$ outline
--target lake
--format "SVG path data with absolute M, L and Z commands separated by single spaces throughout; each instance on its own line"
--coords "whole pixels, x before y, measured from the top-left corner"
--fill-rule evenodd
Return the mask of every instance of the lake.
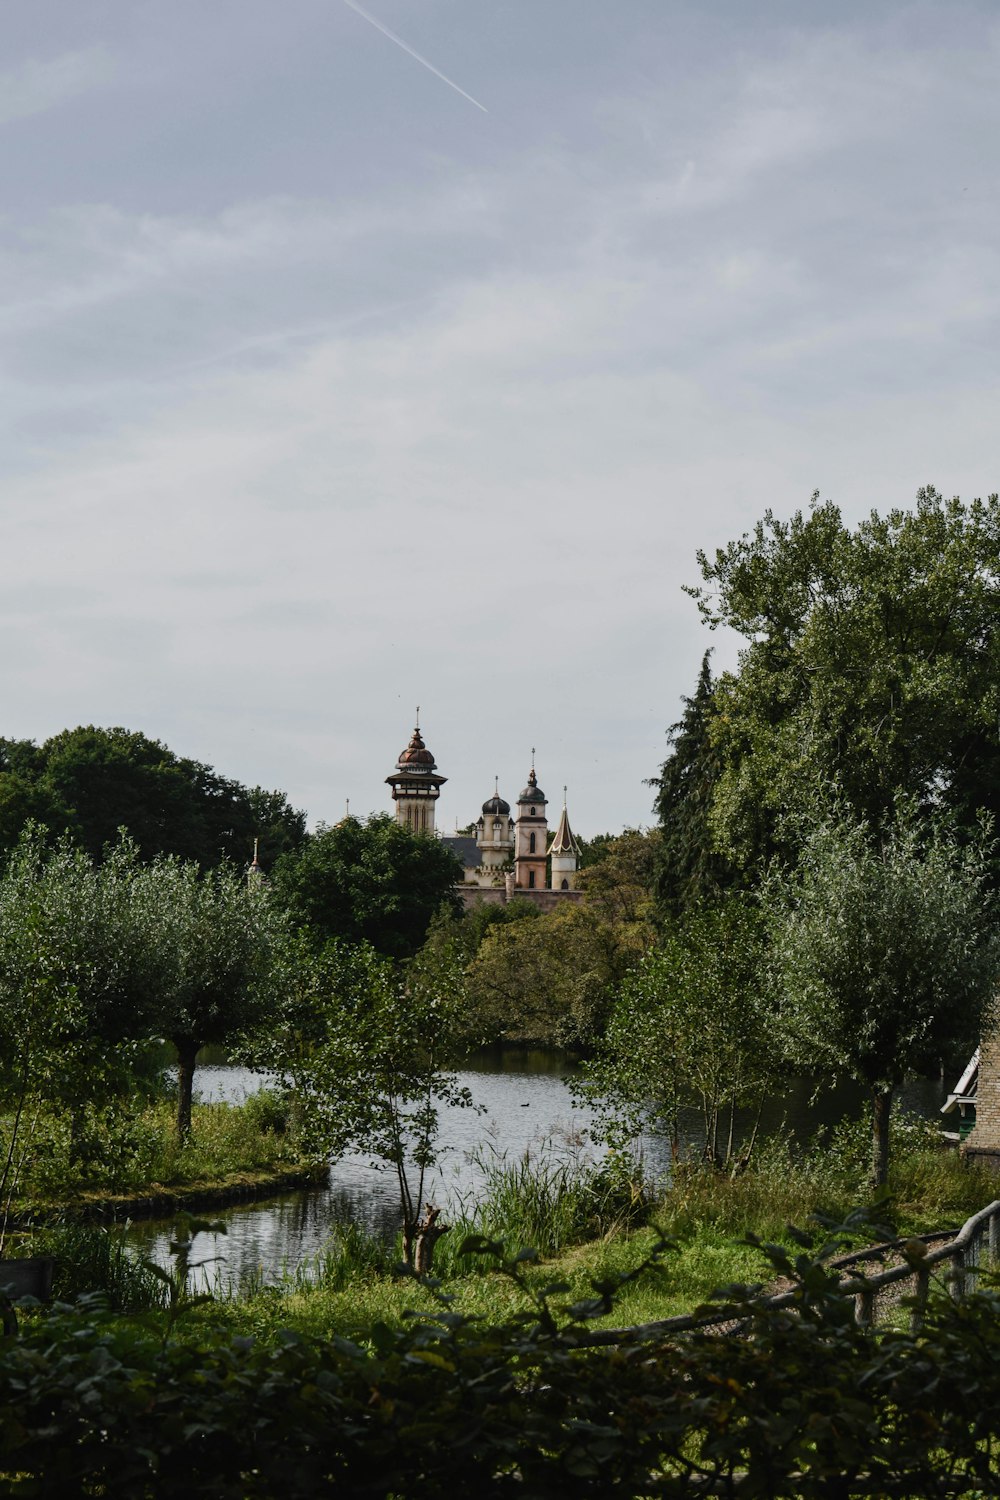
M 453 1214 L 474 1202 L 483 1185 L 482 1160 L 518 1161 L 524 1153 L 570 1161 L 591 1160 L 601 1151 L 588 1139 L 594 1112 L 576 1102 L 565 1084 L 574 1069 L 558 1054 L 526 1051 L 482 1055 L 458 1077 L 481 1109 L 446 1108 L 441 1115 L 439 1162 L 428 1181 L 425 1197 Z M 191 1277 L 198 1285 L 236 1284 L 250 1275 L 273 1281 L 318 1255 L 337 1223 L 355 1221 L 390 1239 L 399 1228 L 398 1188 L 392 1171 L 372 1163 L 366 1153 L 357 1153 L 332 1165 L 328 1185 L 211 1213 L 228 1226 L 226 1235 L 198 1235 L 192 1251 L 192 1263 L 205 1262 Z M 762 1131 L 789 1130 L 801 1138 L 864 1107 L 859 1090 L 850 1084 L 827 1092 L 813 1103 L 811 1081 L 790 1078 L 782 1094 L 768 1101 Z M 205 1101 L 239 1102 L 268 1080 L 243 1068 L 205 1065 L 196 1071 L 196 1095 Z M 902 1089 L 902 1103 L 913 1112 L 934 1119 L 947 1094 L 942 1080 L 913 1079 Z M 168 1262 L 169 1221 L 134 1224 L 129 1237 L 162 1264 Z M 662 1177 L 669 1171 L 669 1155 L 663 1142 L 645 1137 L 640 1146 L 649 1175 Z M 700 1113 L 693 1107 L 682 1115 L 683 1133 L 696 1149 L 703 1140 Z

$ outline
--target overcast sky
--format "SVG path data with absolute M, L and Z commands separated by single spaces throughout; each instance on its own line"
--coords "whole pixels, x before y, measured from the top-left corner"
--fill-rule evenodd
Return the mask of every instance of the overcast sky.
M 819 490 L 851 518 L 910 503 L 922 483 L 969 498 L 998 489 L 1000 13 L 994 3 L 881 4 L 878 0 L 365 0 L 366 15 L 343 0 L 3 0 L 0 66 L 0 398 L 4 657 L 0 734 L 39 740 L 74 724 L 127 725 L 244 782 L 282 788 L 313 822 L 388 807 L 385 783 L 421 704 L 421 726 L 445 776 L 438 823 L 469 822 L 494 784 L 513 802 L 536 747 L 539 784 L 585 836 L 652 820 L 648 786 L 706 646 L 726 665 L 734 646 L 707 633 L 681 586 L 698 581 L 696 555 L 746 532 L 768 506 L 787 516 Z

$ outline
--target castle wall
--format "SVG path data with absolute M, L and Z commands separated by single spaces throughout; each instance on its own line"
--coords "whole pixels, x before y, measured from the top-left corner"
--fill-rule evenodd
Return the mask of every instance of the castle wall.
M 504 888 L 487 888 L 464 885 L 455 888 L 462 900 L 466 911 L 477 904 L 504 905 L 511 899 L 522 899 L 530 901 L 544 914 L 552 911 L 565 901 L 578 902 L 583 900 L 583 892 L 577 891 L 515 888 L 510 897 Z

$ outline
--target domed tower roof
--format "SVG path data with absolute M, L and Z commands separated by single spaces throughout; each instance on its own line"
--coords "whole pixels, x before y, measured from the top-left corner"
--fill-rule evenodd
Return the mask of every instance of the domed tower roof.
M 538 786 L 533 764 L 528 777 L 528 784 L 522 791 L 518 799 L 519 804 L 540 804 L 544 805 L 547 801 L 543 791 Z
M 414 795 L 421 795 L 420 788 L 438 788 L 448 779 L 438 774 L 435 758 L 425 744 L 420 731 L 418 720 L 407 745 L 400 753 L 395 770 L 385 781 L 393 788 L 393 797 L 397 802 L 401 796 L 407 795 L 407 787 L 414 791 Z
M 510 815 L 510 805 L 503 799 L 499 795 L 497 782 L 494 795 L 482 805 L 482 813 L 485 815 Z
M 433 754 L 426 748 L 418 726 L 414 729 L 408 745 L 400 753 L 397 764 L 399 769 L 412 771 L 423 770 L 430 772 L 436 769 L 436 764 Z

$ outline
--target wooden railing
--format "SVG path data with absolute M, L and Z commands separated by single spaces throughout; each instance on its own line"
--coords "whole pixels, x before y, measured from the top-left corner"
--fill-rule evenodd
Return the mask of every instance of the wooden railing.
M 945 1231 L 886 1242 L 836 1258 L 829 1264 L 844 1275 L 838 1290 L 846 1298 L 854 1298 L 855 1319 L 862 1325 L 877 1322 L 908 1293 L 912 1293 L 911 1319 L 915 1327 L 920 1324 L 933 1276 L 940 1268 L 950 1272 L 948 1284 L 951 1296 L 959 1301 L 974 1285 L 982 1264 L 1000 1262 L 1000 1198 L 969 1218 L 958 1232 Z M 699 1329 L 738 1333 L 746 1321 L 721 1307 L 626 1328 L 599 1330 L 583 1336 L 578 1343 L 587 1347 L 667 1340 Z M 776 1309 L 793 1305 L 799 1296 L 794 1289 L 762 1298 L 760 1305 Z M 874 1263 L 886 1268 L 870 1276 L 858 1268 Z M 914 1253 L 916 1241 L 925 1247 L 925 1254 Z

